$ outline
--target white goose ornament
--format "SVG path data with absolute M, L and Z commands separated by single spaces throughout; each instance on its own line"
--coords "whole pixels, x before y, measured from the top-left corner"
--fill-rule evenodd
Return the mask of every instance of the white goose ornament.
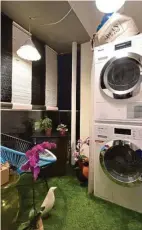
M 41 206 L 41 210 L 43 210 L 43 212 L 41 214 L 42 217 L 45 217 L 48 213 L 53 207 L 55 202 L 55 197 L 54 192 L 57 187 L 51 187 L 48 192 Z

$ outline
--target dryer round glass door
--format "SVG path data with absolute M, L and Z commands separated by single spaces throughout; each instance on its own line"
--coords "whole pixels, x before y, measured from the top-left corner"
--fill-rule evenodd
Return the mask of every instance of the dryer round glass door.
M 141 63 L 142 60 L 140 56 L 132 53 L 126 53 L 128 54 L 122 57 L 116 57 L 112 58 L 109 62 L 107 62 L 102 71 L 101 78 L 101 87 L 106 94 L 111 97 L 117 99 L 126 99 L 131 97 L 135 95 L 139 92 L 140 88 L 140 85 L 142 81 L 142 75 L 141 77 L 142 72 L 142 68 Z
M 101 150 L 100 155 L 100 163 L 106 175 L 111 179 L 117 183 L 124 185 L 130 186 L 141 182 L 142 176 L 141 178 L 142 172 L 142 150 L 130 142 L 123 140 L 116 140 L 108 142 Z

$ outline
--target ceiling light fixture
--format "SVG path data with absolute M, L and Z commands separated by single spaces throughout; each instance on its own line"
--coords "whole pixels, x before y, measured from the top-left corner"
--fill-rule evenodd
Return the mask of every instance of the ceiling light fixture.
M 40 59 L 41 59 L 41 55 L 40 54 L 36 48 L 31 38 L 31 36 L 25 43 L 25 44 L 20 47 L 17 51 L 17 55 L 21 58 L 25 59 L 26 60 L 32 61 L 36 61 Z M 29 34 L 30 32 L 30 22 L 29 24 Z M 31 19 L 30 17 L 29 19 Z
M 30 37 L 25 43 L 24 45 L 20 47 L 17 51 L 17 55 L 22 58 L 30 61 L 36 61 L 42 58 L 41 57 L 41 56 L 35 46 Z
M 117 12 L 124 4 L 126 0 L 96 0 L 96 6 L 98 9 L 100 11 L 104 13 L 108 13 Z

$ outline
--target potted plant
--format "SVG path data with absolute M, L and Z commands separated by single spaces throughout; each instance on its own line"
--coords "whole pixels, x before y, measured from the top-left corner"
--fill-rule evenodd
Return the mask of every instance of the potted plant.
M 89 165 L 89 147 L 90 139 L 88 138 L 84 140 L 85 141 L 79 140 L 77 142 L 76 149 L 73 154 L 74 159 L 75 163 L 74 167 L 76 171 L 76 175 L 81 184 L 82 185 L 86 185 L 88 182 Z
M 60 135 L 64 136 L 67 131 L 68 131 L 67 126 L 68 125 L 63 124 L 59 124 L 57 128 L 57 131 L 61 132 L 60 133 Z
M 41 131 L 42 130 L 41 126 L 42 122 L 42 119 L 38 120 L 40 121 L 35 121 L 34 124 L 34 131 L 37 132 Z
M 47 136 L 51 136 L 52 126 L 52 120 L 50 118 L 46 117 L 42 120 L 41 125 L 41 129 L 44 130 Z

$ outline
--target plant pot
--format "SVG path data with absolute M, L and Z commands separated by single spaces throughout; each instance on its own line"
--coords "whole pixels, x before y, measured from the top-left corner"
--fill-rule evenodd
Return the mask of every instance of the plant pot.
M 78 163 L 80 169 L 82 170 L 83 166 L 83 162 L 79 160 Z
M 76 170 L 76 176 L 80 183 L 86 183 L 88 180 L 83 174 L 81 169 L 79 168 L 77 169 Z
M 60 133 L 61 136 L 65 136 L 66 135 L 66 131 L 65 130 L 61 130 Z
M 51 136 L 52 128 L 50 128 L 46 130 L 45 131 L 46 136 Z

